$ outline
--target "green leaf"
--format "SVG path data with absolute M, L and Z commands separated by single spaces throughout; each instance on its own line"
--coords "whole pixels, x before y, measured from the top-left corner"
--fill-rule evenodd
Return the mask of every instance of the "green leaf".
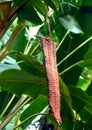
M 88 96 L 87 93 L 82 90 L 82 89 L 74 87 L 69 87 L 69 88 L 71 95 L 72 95 L 81 101 L 82 101 L 86 104 L 92 106 L 92 96 Z
M 18 12 L 18 16 L 21 21 L 25 21 L 25 23 L 32 25 L 38 25 L 42 24 L 42 22 L 40 18 L 35 10 L 32 6 L 32 5 L 28 3 L 29 4 L 25 4 L 27 5 L 22 8 L 21 9 L 19 13 Z
M 88 59 L 84 59 L 80 64 L 79 62 L 79 66 L 83 67 L 87 67 L 91 69 L 92 67 L 92 58 Z
M 16 5 L 21 5 L 27 0 L 13 0 Z
M 3 71 L 0 75 L 0 84 L 3 90 L 4 89 L 5 91 L 9 91 L 14 93 L 18 95 L 19 96 L 24 93 L 25 94 L 27 94 L 33 97 L 37 97 L 40 94 L 46 94 L 47 92 L 47 90 L 45 78 L 36 76 L 37 75 L 33 75 L 30 73 L 22 70 L 18 70 L 12 69 L 11 70 L 7 70 Z
M 85 104 L 84 109 L 90 113 L 92 116 L 92 106 L 88 105 L 86 105 Z
M 92 6 L 92 1 L 90 0 L 86 1 L 88 0 L 83 0 L 82 2 L 82 6 L 87 6 L 85 7 L 89 6 Z
M 25 7 L 29 5 L 28 4 L 33 6 L 38 12 L 44 16 L 46 16 L 46 8 L 43 2 L 41 1 L 43 0 L 31 0 L 33 1 L 22 0 L 18 1 L 20 0 L 12 0 L 14 1 L 16 5 L 21 5 L 25 3 L 24 7 L 25 5 Z
M 19 13 L 18 11 L 18 16 L 21 21 L 25 21 L 27 24 L 38 25 L 42 23 L 42 21 L 38 15 L 36 11 L 33 7 L 31 1 L 25 1 L 27 0 L 21 1 L 23 0 L 17 1 L 19 0 L 14 0 L 15 4 L 20 6 L 23 5 L 20 9 Z M 44 5 L 43 7 L 41 3 L 40 3 L 42 7 L 42 9 L 44 9 Z M 38 7 L 36 4 L 34 5 Z M 42 13 L 41 10 L 40 12 Z
M 80 114 L 81 118 L 90 124 L 91 124 L 92 120 L 92 106 L 88 105 L 85 105 L 82 110 L 81 110 L 79 114 Z
M 63 98 L 65 101 L 71 112 L 72 118 L 74 116 L 73 113 L 72 103 L 72 99 L 70 95 L 70 92 L 68 88 L 61 78 L 60 78 L 59 82 L 60 80 L 60 85 L 61 95 L 62 93 L 61 98 L 63 95 Z
M 53 1 L 51 0 L 44 0 L 46 4 L 52 8 L 52 9 L 56 11 L 57 10 Z
M 72 121 L 67 119 L 63 119 L 61 126 L 61 130 L 72 130 L 73 128 L 73 122 Z
M 83 35 L 83 32 L 77 20 L 72 16 L 68 14 L 68 15 L 63 16 L 59 18 L 60 22 L 63 26 L 63 27 L 73 33 L 78 34 L 82 33 Z
M 84 67 L 92 68 L 92 49 L 90 47 L 84 56 L 83 59 L 83 60 L 80 64 L 79 62 L 79 66 Z
M 92 20 L 92 16 L 91 18 L 92 14 L 92 7 L 87 6 L 83 6 L 82 8 L 81 6 L 78 17 L 80 20 L 80 25 L 83 25 L 81 26 L 85 35 L 90 36 L 91 36 L 92 32 L 92 28 L 91 30 L 92 26 L 91 22 Z M 85 0 L 83 0 L 83 1 L 84 1 Z M 88 2 L 87 1 L 87 3 L 88 3 Z
M 41 1 L 43 0 L 32 0 L 28 3 L 32 4 L 33 7 L 41 14 L 45 17 L 46 17 L 46 12 L 47 14 L 45 4 Z
M 89 86 L 91 82 L 91 80 L 90 76 L 87 75 L 89 74 L 85 74 L 85 70 L 81 75 L 79 79 L 77 84 L 77 88 L 81 88 L 82 90 L 86 91 Z
M 47 114 L 46 117 L 50 120 L 53 125 L 59 128 L 61 127 L 61 124 L 58 124 L 55 119 L 51 114 Z
M 89 48 L 89 49 L 85 55 L 84 54 L 84 59 L 92 58 L 92 48 Z
M 41 113 L 41 112 L 48 104 L 47 97 L 40 95 L 42 96 L 37 97 L 31 104 L 31 106 L 30 104 L 28 108 L 27 106 L 27 108 L 21 115 L 20 120 L 22 121 L 31 116 L 35 114 Z M 33 118 L 24 123 L 22 126 L 24 128 L 30 124 L 31 124 L 32 120 L 36 117 L 33 117 Z M 43 111 L 43 113 L 44 113 L 44 112 Z
M 39 63 L 36 59 L 29 55 L 23 55 L 19 53 L 16 52 L 17 58 L 18 60 L 16 61 L 20 62 L 18 64 L 21 68 L 22 69 L 26 71 L 32 73 L 30 74 L 36 75 L 41 77 L 45 77 L 45 72 L 44 74 L 45 71 L 43 65 Z
M 84 129 L 84 125 L 81 121 L 77 121 L 74 123 L 73 130 L 83 130 Z
M 91 82 L 87 90 L 86 91 L 89 96 L 92 96 L 92 82 Z M 90 72 L 91 72 L 91 70 L 87 71 Z M 91 74 L 92 76 L 92 73 Z
M 23 53 L 27 43 L 28 42 L 25 36 L 26 30 L 24 27 L 22 30 L 14 40 L 12 43 L 11 47 L 10 45 L 9 51 L 13 51 L 12 50 L 21 52 L 22 53 Z M 14 57 L 14 56 L 11 52 L 9 55 Z
M 92 114 L 91 114 L 83 108 L 80 112 L 79 114 L 82 120 L 86 122 L 85 123 L 91 124 L 92 126 L 92 115 L 91 117 Z M 91 126 L 91 128 L 92 128 L 92 127 Z

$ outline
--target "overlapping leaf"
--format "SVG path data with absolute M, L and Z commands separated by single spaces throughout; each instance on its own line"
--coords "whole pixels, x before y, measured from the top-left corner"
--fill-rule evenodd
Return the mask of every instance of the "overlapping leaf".
M 0 84 L 3 90 L 12 92 L 13 93 L 14 93 L 19 96 L 24 93 L 25 94 L 27 94 L 33 97 L 35 97 L 39 95 L 40 94 L 46 94 L 46 82 L 44 77 L 39 77 L 35 75 L 33 75 L 30 73 L 22 70 L 10 69 L 11 70 L 6 70 L 1 73 L 0 76 Z
M 22 69 L 26 71 L 32 73 L 30 74 L 36 75 L 42 77 L 46 76 L 45 75 L 44 72 L 44 68 L 42 64 L 38 62 L 35 58 L 29 55 L 23 55 L 19 53 L 15 53 L 17 54 L 17 61 L 20 63 L 18 63 L 21 68 Z
M 32 105 L 28 105 L 30 106 L 21 114 L 20 120 L 22 121 L 27 118 L 33 116 L 31 115 L 38 114 L 39 113 L 40 115 L 40 113 L 48 104 L 47 97 L 43 96 L 40 96 L 34 100 L 31 104 Z M 37 116 L 32 117 L 34 118 L 30 118 L 30 120 L 29 120 L 22 125 L 23 128 L 24 126 L 24 128 L 30 124 L 31 124 L 32 120 Z M 43 113 L 44 113 L 44 112 L 43 111 Z
M 83 33 L 83 32 L 78 22 L 79 21 L 76 21 L 74 17 L 70 15 L 65 15 L 67 16 L 61 17 L 59 18 L 60 22 L 65 28 L 71 32 L 76 34 Z

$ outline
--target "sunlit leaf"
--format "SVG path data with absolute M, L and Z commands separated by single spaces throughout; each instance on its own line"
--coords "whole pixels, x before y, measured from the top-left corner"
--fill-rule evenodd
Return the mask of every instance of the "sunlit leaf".
M 65 15 L 67 16 L 63 16 L 59 18 L 60 22 L 64 27 L 66 29 L 73 33 L 77 34 L 82 33 L 83 33 L 83 32 L 78 22 L 74 17 L 70 15 Z

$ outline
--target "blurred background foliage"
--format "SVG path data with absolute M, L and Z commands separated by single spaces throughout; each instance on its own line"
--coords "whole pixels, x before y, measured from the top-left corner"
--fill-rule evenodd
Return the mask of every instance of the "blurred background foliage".
M 0 64 L 0 130 L 15 130 L 33 129 L 40 130 L 52 130 L 56 129 L 65 130 L 92 130 L 92 66 L 92 1 L 82 0 L 11 0 L 13 1 L 5 0 L 0 0 Z M 43 59 L 42 50 L 40 42 L 36 39 L 35 35 L 38 35 L 46 37 L 48 36 L 47 11 L 47 6 L 49 9 L 49 21 L 51 32 L 51 40 L 56 43 L 57 64 L 59 75 L 60 80 L 61 102 L 61 110 L 62 124 L 60 125 L 57 124 L 52 116 L 48 114 L 48 88 L 46 82 L 45 72 L 43 63 Z

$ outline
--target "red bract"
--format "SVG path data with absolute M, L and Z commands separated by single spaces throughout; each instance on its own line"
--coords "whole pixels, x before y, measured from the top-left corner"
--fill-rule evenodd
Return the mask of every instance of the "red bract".
M 58 70 L 57 72 L 56 58 L 55 43 L 50 41 L 49 38 L 43 38 L 45 37 L 36 36 L 41 40 L 43 52 L 44 58 L 45 68 L 46 70 L 47 82 L 49 89 L 49 104 L 51 109 L 51 113 L 55 118 L 57 122 L 58 123 L 60 124 L 61 123 L 60 110 L 60 94 L 59 85 Z

